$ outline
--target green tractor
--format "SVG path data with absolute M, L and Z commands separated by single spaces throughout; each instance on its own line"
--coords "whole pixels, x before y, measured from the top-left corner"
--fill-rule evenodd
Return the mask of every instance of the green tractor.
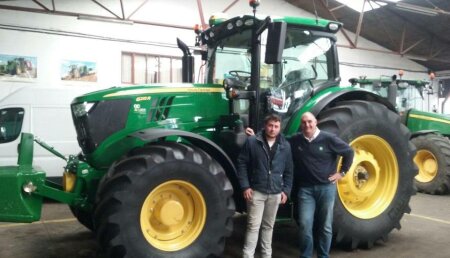
M 318 117 L 321 130 L 331 131 L 349 143 L 355 151 L 354 163 L 347 175 L 338 185 L 334 230 L 336 243 L 354 248 L 361 246 L 371 247 L 378 239 L 386 240 L 389 233 L 395 228 L 400 229 L 400 221 L 404 213 L 410 212 L 409 201 L 414 192 L 413 180 L 417 172 L 413 162 L 415 147 L 409 143 L 410 132 L 403 124 L 393 105 L 378 95 L 362 89 L 340 86 L 339 66 L 335 33 L 342 27 L 340 23 L 326 20 L 292 17 L 259 17 L 255 15 L 246 15 L 228 19 L 212 18 L 208 29 L 197 33 L 197 39 L 205 65 L 205 80 L 203 84 L 193 83 L 193 57 L 188 47 L 178 39 L 178 44 L 183 53 L 183 83 L 174 85 L 157 84 L 128 87 L 116 87 L 76 97 L 71 104 L 73 119 L 82 153 L 65 157 L 43 142 L 28 134 L 23 134 L 19 149 L 18 166 L 0 167 L 0 221 L 30 222 L 39 220 L 43 197 L 68 204 L 80 222 L 95 233 L 99 242 L 109 257 L 203 257 L 222 254 L 226 237 L 231 235 L 234 212 L 245 212 L 245 204 L 236 176 L 236 170 L 233 162 L 246 138 L 244 129 L 247 125 L 256 131 L 262 128 L 263 119 L 266 114 L 275 112 L 283 117 L 282 131 L 288 136 L 298 132 L 302 113 L 310 111 Z M 46 180 L 44 171 L 32 166 L 34 141 L 67 161 L 61 186 Z M 279 216 L 293 216 L 294 201 L 279 210 Z
M 388 98 L 391 103 L 401 102 L 396 107 L 401 114 L 403 123 L 407 126 L 411 133 L 411 140 L 417 149 L 417 153 L 413 160 L 419 169 L 419 173 L 415 178 L 415 183 L 419 191 L 430 194 L 446 194 L 450 192 L 450 116 L 437 113 L 437 108 L 432 112 L 421 111 L 413 108 L 408 108 L 416 98 L 399 97 L 405 95 L 405 90 L 416 89 L 420 96 L 420 101 L 424 101 L 424 94 L 431 95 L 435 93 L 432 83 L 424 80 L 410 80 L 398 79 L 394 75 L 391 79 L 386 77 L 377 79 L 353 79 L 351 80 L 354 85 L 358 84 L 364 88 L 366 88 Z M 438 91 L 438 97 L 447 97 L 444 101 L 445 104 L 449 95 L 443 84 L 439 84 Z

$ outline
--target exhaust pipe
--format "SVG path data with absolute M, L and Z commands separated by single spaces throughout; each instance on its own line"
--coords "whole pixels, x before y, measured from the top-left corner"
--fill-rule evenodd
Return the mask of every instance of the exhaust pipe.
M 179 49 L 183 52 L 182 63 L 182 82 L 189 83 L 193 83 L 194 73 L 194 58 L 191 54 L 187 45 L 178 38 L 177 39 L 177 44 Z

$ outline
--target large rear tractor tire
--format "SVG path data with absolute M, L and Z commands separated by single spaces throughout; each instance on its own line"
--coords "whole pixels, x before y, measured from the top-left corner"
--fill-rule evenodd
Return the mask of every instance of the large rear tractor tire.
M 99 243 L 105 250 L 108 257 L 137 257 L 141 258 L 150 257 L 206 257 L 212 255 L 220 255 L 223 251 L 225 239 L 232 231 L 232 218 L 235 209 L 232 197 L 233 189 L 222 167 L 206 153 L 200 149 L 181 144 L 168 142 L 148 146 L 134 151 L 120 161 L 113 164 L 108 173 L 100 184 L 97 196 L 97 203 L 94 218 Z
M 413 181 L 417 171 L 413 162 L 415 148 L 409 141 L 410 134 L 406 127 L 401 124 L 399 115 L 378 103 L 363 101 L 345 101 L 320 113 L 318 127 L 322 130 L 334 133 L 351 145 L 355 152 L 354 162 L 345 177 L 338 182 L 337 187 L 338 197 L 335 204 L 333 230 L 335 238 L 335 243 L 344 247 L 354 249 L 359 246 L 369 248 L 379 239 L 387 240 L 387 235 L 395 228 L 400 229 L 400 221 L 404 213 L 410 213 L 409 203 L 411 195 L 415 193 Z
M 447 194 L 450 190 L 450 140 L 442 135 L 432 134 L 427 134 L 416 137 L 411 140 L 418 150 L 414 160 L 419 169 L 419 173 L 415 178 L 415 183 L 417 187 L 418 191 L 430 194 Z

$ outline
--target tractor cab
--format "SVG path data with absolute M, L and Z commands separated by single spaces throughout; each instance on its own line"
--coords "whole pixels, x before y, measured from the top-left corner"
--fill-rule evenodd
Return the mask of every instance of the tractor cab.
M 249 126 L 256 130 L 262 127 L 263 117 L 269 113 L 278 113 L 283 119 L 283 129 L 287 125 L 289 120 L 316 91 L 338 84 L 340 79 L 339 75 L 335 33 L 342 24 L 326 20 L 288 17 L 281 18 L 268 16 L 248 15 L 225 19 L 219 15 L 213 15 L 209 21 L 209 28 L 203 31 L 196 27 L 198 45 L 202 48 L 202 56 L 205 63 L 205 83 L 212 84 L 222 84 L 226 92 L 226 96 L 229 100 L 229 111 L 231 115 L 239 117 L 245 126 Z

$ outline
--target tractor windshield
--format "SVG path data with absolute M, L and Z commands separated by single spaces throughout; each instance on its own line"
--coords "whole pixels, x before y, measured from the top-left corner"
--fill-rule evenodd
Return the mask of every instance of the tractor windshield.
M 282 113 L 293 111 L 300 107 L 308 98 L 311 94 L 313 89 L 318 86 L 334 80 L 334 60 L 332 50 L 333 42 L 330 38 L 322 36 L 315 36 L 309 31 L 296 28 L 288 28 L 282 59 L 282 63 L 274 66 L 273 81 L 278 82 L 273 84 L 270 88 L 272 97 L 271 102 L 273 110 Z

